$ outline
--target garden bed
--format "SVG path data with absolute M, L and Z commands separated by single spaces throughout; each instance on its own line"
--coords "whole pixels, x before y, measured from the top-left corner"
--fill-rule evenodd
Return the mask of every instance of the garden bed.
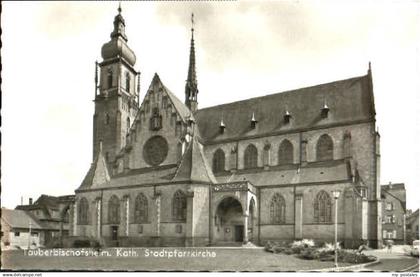
M 300 259 L 309 260 L 316 260 L 328 262 L 334 261 L 335 257 L 335 252 L 334 245 L 330 243 L 326 243 L 321 246 L 320 245 L 316 246 L 313 240 L 304 239 L 299 241 L 295 241 L 289 244 L 284 243 L 268 242 L 267 243 L 264 248 L 267 252 L 271 252 L 277 254 L 294 255 Z M 375 257 L 371 256 L 367 256 L 363 254 L 353 250 L 347 250 L 338 248 L 337 253 L 338 262 L 352 264 L 361 264 L 370 262 L 375 261 Z

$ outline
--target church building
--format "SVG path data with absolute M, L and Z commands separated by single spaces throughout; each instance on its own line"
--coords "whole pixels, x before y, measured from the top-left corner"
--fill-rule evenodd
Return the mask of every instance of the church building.
M 381 221 L 380 164 L 379 134 L 376 130 L 375 110 L 371 70 L 370 65 L 366 75 L 328 83 L 201 109 L 198 105 L 199 88 L 196 73 L 194 29 L 191 29 L 190 56 L 183 102 L 165 84 L 156 73 L 140 104 L 140 73 L 135 69 L 136 55 L 128 45 L 124 19 L 119 8 L 110 40 L 102 46 L 102 61 L 96 64 L 95 112 L 93 118 L 93 161 L 75 195 L 75 201 L 71 208 L 70 233 L 72 237 L 95 239 L 109 246 L 196 246 L 248 244 L 262 245 L 268 241 L 291 241 L 306 238 L 321 242 L 333 242 L 337 217 L 338 240 L 348 247 L 357 247 L 361 238 L 366 239 L 371 247 L 379 247 L 382 239 Z

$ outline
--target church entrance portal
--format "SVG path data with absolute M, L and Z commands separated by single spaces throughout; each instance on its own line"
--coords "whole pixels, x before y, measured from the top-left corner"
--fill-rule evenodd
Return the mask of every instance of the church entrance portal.
M 243 241 L 243 237 L 244 227 L 243 225 L 236 225 L 235 228 L 235 241 L 237 242 L 241 242 Z
M 236 199 L 232 197 L 227 197 L 221 201 L 217 207 L 216 211 L 215 222 L 216 227 L 215 230 L 215 241 L 221 243 L 219 242 L 231 243 L 238 242 L 242 242 L 244 237 L 244 222 L 243 211 L 241 203 Z
M 118 240 L 118 226 L 111 226 L 111 239 L 115 241 Z

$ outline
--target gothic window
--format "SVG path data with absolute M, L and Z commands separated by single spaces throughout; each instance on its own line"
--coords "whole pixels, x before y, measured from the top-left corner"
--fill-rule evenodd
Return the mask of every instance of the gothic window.
M 329 135 L 325 134 L 318 139 L 318 140 L 316 148 L 316 155 L 317 161 L 333 160 L 333 141 Z
M 165 109 L 168 107 L 167 102 L 168 104 L 168 100 L 166 96 L 165 95 L 162 99 L 162 108 Z
M 351 133 L 348 131 L 346 131 L 343 138 L 343 156 L 344 158 L 349 157 L 351 157 Z
M 265 166 L 269 166 L 270 164 L 270 156 L 271 156 L 270 154 L 271 144 L 267 142 L 266 143 L 264 147 L 263 158 L 263 165 Z
M 286 140 L 283 140 L 279 147 L 278 154 L 278 164 L 280 165 L 285 164 L 289 164 L 293 163 L 293 146 L 291 142 L 289 140 L 285 139 Z
M 219 149 L 217 149 L 213 156 L 213 172 L 221 172 L 225 170 L 225 154 L 223 150 Z
M 183 146 L 181 142 L 180 141 L 177 145 L 177 155 L 178 161 L 180 161 L 182 157 L 183 153 Z
M 323 190 L 317 194 L 317 195 L 314 202 L 314 221 L 318 223 L 327 223 L 331 222 L 331 208 L 332 204 L 331 203 L 331 199 L 327 192 Z
M 108 113 L 106 113 L 105 116 L 105 124 L 108 125 L 110 121 L 110 117 Z
M 144 223 L 148 221 L 148 201 L 146 197 L 143 193 L 141 193 L 136 197 L 135 204 L 135 222 L 138 223 Z
M 82 225 L 84 224 L 88 224 L 88 219 L 89 205 L 88 200 L 84 197 L 80 199 L 78 209 L 78 224 Z
M 111 68 L 109 68 L 107 74 L 107 87 L 110 88 L 112 87 L 113 79 L 113 72 Z
M 145 111 L 147 114 L 150 110 L 150 103 L 148 99 L 145 101 Z
M 127 117 L 127 135 L 129 133 L 130 127 L 130 119 L 131 118 Z
M 176 221 L 180 221 L 184 222 L 186 220 L 187 206 L 187 202 L 185 194 L 182 191 L 178 190 L 174 195 L 173 197 L 172 208 L 173 219 Z
M 285 201 L 282 195 L 278 193 L 276 193 L 272 198 L 270 205 L 270 222 L 274 224 L 286 223 L 285 222 Z
M 131 79 L 130 81 L 130 76 L 129 72 L 126 72 L 126 76 L 125 80 L 126 82 L 125 87 L 127 92 L 130 92 L 130 83 Z
M 256 147 L 250 143 L 245 150 L 244 157 L 244 167 L 245 169 L 252 168 L 256 168 L 258 165 L 258 161 L 257 163 L 258 157 L 258 151 Z
M 108 205 L 108 220 L 110 224 L 119 224 L 120 220 L 120 204 L 119 200 L 117 196 L 113 195 L 110 199 Z
M 154 107 L 152 112 L 152 116 L 150 120 L 150 129 L 156 131 L 162 128 L 162 117 L 159 113 L 159 109 L 156 107 Z

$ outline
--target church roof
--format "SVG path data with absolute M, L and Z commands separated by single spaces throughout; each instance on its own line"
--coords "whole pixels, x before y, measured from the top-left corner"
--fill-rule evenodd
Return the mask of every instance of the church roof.
M 185 104 L 178 98 L 162 83 L 162 85 L 171 101 L 181 117 L 184 122 L 188 117 L 194 118 L 191 112 Z
M 206 108 L 198 110 L 194 115 L 202 137 L 205 142 L 213 142 L 250 137 L 288 132 L 295 132 L 299 130 L 311 128 L 322 128 L 350 122 L 366 122 L 374 119 L 375 115 L 370 70 L 367 75 L 314 86 L 284 92 Z M 321 117 L 321 110 L 326 104 L 329 109 L 328 118 Z M 287 111 L 291 116 L 290 123 L 285 123 L 283 119 Z M 251 120 L 253 113 L 257 122 L 256 128 L 251 128 Z M 224 133 L 220 133 L 219 127 L 222 118 L 225 125 Z
M 96 157 L 85 177 L 81 185 L 78 189 L 84 188 L 88 188 L 98 186 L 103 184 L 109 181 L 110 180 L 110 176 L 108 172 L 107 165 L 104 157 L 103 156 L 101 146 L 97 156 Z
M 186 151 L 182 157 L 182 159 L 173 179 L 175 181 L 188 181 L 208 183 L 217 183 L 217 181 L 213 174 L 212 170 L 208 164 L 203 152 L 203 146 L 198 142 L 196 137 L 193 137 Z
M 232 174 L 220 176 L 216 176 L 219 183 L 224 183 L 248 180 L 256 187 L 263 185 L 265 186 L 282 185 L 321 183 L 345 181 L 351 181 L 351 170 L 345 160 L 335 160 L 337 161 L 332 161 L 309 163 L 305 166 L 299 167 L 299 165 L 290 165 L 284 166 L 280 169 L 276 167 L 270 170 L 258 169 L 240 170 Z

